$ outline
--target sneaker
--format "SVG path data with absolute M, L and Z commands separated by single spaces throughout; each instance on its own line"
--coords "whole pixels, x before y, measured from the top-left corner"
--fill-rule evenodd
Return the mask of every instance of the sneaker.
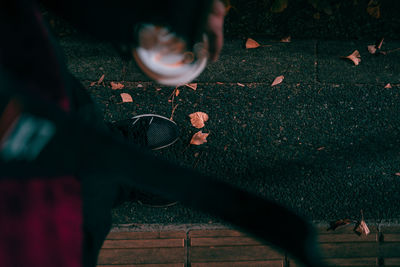
M 119 132 L 129 141 L 140 146 L 155 150 L 167 147 L 173 144 L 178 140 L 179 134 L 177 124 L 168 118 L 159 115 L 151 114 L 145 114 L 136 116 L 130 119 L 120 121 L 110 125 L 113 130 L 117 130 Z

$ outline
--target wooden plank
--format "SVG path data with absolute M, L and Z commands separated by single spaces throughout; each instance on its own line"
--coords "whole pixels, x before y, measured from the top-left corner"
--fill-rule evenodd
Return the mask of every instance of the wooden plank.
M 282 260 L 271 260 L 269 261 L 256 261 L 236 262 L 213 262 L 191 263 L 191 267 L 211 267 L 209 266 L 216 267 L 283 267 L 284 265 L 284 261 Z
M 367 258 L 339 258 L 325 259 L 325 263 L 331 266 L 377 266 L 377 258 L 371 257 Z M 295 260 L 291 259 L 289 259 L 289 266 L 292 267 L 303 267 L 305 266 L 301 264 Z
M 394 242 L 382 242 L 384 243 L 379 243 L 379 256 L 385 258 L 395 258 L 400 256 L 400 243 Z
M 351 234 L 322 234 L 318 236 L 318 241 L 323 243 L 330 242 L 372 242 L 377 241 L 377 234 L 370 234 L 366 236 L 358 236 L 357 234 L 353 233 Z
M 323 257 L 328 258 L 347 258 L 370 257 L 378 257 L 378 243 L 360 242 L 358 243 L 321 243 L 320 246 Z
M 388 233 L 387 234 L 383 234 L 383 242 L 400 242 L 400 234 L 396 234 Z
M 327 231 L 328 227 L 318 227 L 317 229 L 317 233 L 320 234 L 354 234 L 356 235 L 354 231 L 355 224 L 353 223 L 347 225 L 339 227 L 337 229 Z M 369 229 L 371 233 L 369 234 L 374 234 L 378 232 L 376 225 L 373 225 L 367 224 Z
M 102 248 L 158 248 L 179 247 L 184 247 L 184 239 L 150 239 L 148 240 L 142 239 L 138 240 L 106 240 L 103 244 Z
M 394 226 L 382 226 L 381 225 L 380 230 L 383 234 L 388 233 L 400 233 L 400 226 L 398 225 Z
M 174 264 L 140 264 L 116 265 L 97 265 L 97 267 L 185 267 L 185 264 L 183 263 L 178 263 Z
M 396 258 L 384 258 L 384 266 L 400 266 L 400 257 Z
M 186 232 L 182 231 L 159 231 L 157 232 L 110 232 L 106 238 L 107 239 L 111 240 L 118 239 L 152 239 L 173 238 L 186 238 Z
M 200 246 L 204 247 L 205 246 L 233 246 L 254 245 L 263 245 L 262 243 L 252 238 L 246 237 L 210 237 L 212 238 L 206 237 L 208 238 L 191 238 L 190 240 L 190 244 L 192 247 L 196 246 L 200 247 Z
M 98 259 L 98 264 L 139 264 L 172 263 L 185 263 L 185 248 L 153 248 L 151 249 L 101 249 Z
M 220 230 L 193 230 L 189 231 L 189 238 L 196 237 L 232 237 L 247 236 L 246 234 L 235 230 L 222 229 Z
M 239 261 L 269 260 L 280 260 L 284 258 L 282 254 L 268 246 L 236 246 L 234 247 L 190 247 L 189 250 L 190 254 L 189 259 L 193 262 L 204 262 Z

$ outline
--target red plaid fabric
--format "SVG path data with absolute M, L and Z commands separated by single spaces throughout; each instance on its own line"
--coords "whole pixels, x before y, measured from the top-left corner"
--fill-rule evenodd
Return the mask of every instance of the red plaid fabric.
M 36 178 L 27 180 L 5 179 L 0 179 L 0 266 L 5 267 L 17 266 L 26 267 L 82 267 L 82 240 L 83 236 L 82 217 L 81 184 L 71 176 L 50 179 L 42 179 Z

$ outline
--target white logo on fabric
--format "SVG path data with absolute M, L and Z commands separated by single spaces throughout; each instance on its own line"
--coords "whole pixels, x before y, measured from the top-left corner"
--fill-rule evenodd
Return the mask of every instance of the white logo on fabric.
M 0 156 L 4 161 L 21 160 L 31 161 L 37 158 L 37 157 L 46 145 L 54 135 L 56 130 L 53 123 L 45 119 L 26 114 L 21 114 L 16 120 L 12 128 L 11 132 L 3 143 L 0 148 Z

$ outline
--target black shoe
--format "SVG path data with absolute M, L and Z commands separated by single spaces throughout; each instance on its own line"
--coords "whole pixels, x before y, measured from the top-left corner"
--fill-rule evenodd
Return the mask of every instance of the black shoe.
M 178 141 L 179 133 L 176 123 L 163 116 L 152 114 L 145 114 L 136 116 L 130 119 L 119 121 L 110 125 L 113 130 L 120 132 L 129 141 L 140 146 L 155 150 L 167 147 Z

